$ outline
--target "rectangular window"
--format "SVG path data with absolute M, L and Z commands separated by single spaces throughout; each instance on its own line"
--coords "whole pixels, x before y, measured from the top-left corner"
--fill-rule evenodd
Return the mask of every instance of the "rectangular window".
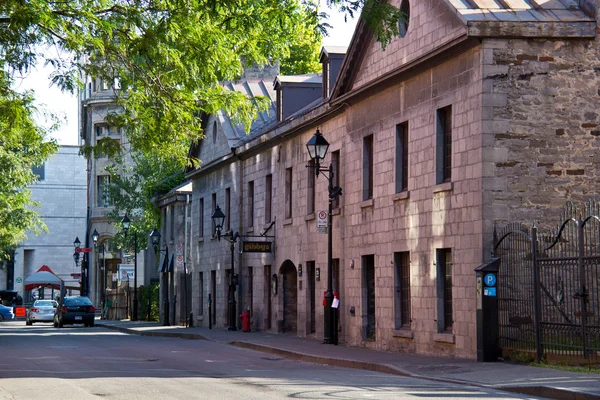
M 97 90 L 97 79 L 94 78 L 92 81 L 92 88 L 93 92 L 96 92 Z
M 45 164 L 43 164 L 39 166 L 32 166 L 32 173 L 37 176 L 37 180 L 40 181 L 45 179 Z
M 373 199 L 373 135 L 369 135 L 363 139 L 363 200 Z
M 109 89 L 109 84 L 107 80 L 105 79 L 103 79 L 101 80 L 102 84 L 102 90 L 105 91 Z
M 398 193 L 408 190 L 408 169 L 409 165 L 408 160 L 408 122 L 396 125 L 396 153 L 395 176 L 395 191 Z
M 200 198 L 199 209 L 199 236 L 200 238 L 204 237 L 204 198 Z
M 441 109 L 437 110 L 436 137 L 436 183 L 451 182 L 452 152 L 452 106 L 448 106 Z
M 285 196 L 285 218 L 287 219 L 292 218 L 292 188 L 293 190 L 292 181 L 293 177 L 292 172 L 292 167 L 286 169 L 285 174 L 285 189 L 286 187 Z
M 332 183 L 334 187 L 340 185 L 340 151 L 339 150 L 331 152 L 331 161 L 333 168 L 333 181 Z M 340 207 L 340 195 L 332 202 L 332 206 L 334 209 Z
M 394 284 L 395 287 L 394 296 L 395 329 L 410 328 L 411 316 L 411 303 L 410 280 L 410 261 L 409 252 L 398 252 L 394 254 L 395 275 Z
M 170 237 L 171 241 L 174 241 L 175 239 L 175 218 L 176 220 L 175 211 L 175 204 L 174 204 L 169 207 L 170 211 Z
M 204 305 L 204 280 L 203 271 L 199 272 L 199 315 L 201 316 L 203 315 Z
M 270 174 L 266 176 L 265 185 L 265 223 L 270 223 L 272 220 L 272 175 Z
M 307 182 L 307 214 L 314 214 L 315 210 L 315 195 L 316 171 L 315 167 L 316 165 L 313 159 L 311 159 L 308 164 L 307 172 L 308 176 Z
M 110 175 L 97 175 L 97 207 L 107 207 L 112 206 L 112 202 L 111 202 L 109 189 L 110 189 Z
M 226 232 L 227 232 L 231 230 L 231 198 L 230 187 L 225 190 L 225 216 L 224 228 Z
M 248 182 L 248 218 L 247 225 L 248 223 L 248 228 L 252 228 L 253 227 L 254 215 L 254 183 L 255 182 L 252 181 Z
M 108 131 L 108 125 L 104 124 L 98 124 L 94 127 L 96 127 L 96 137 L 100 137 L 106 135 Z
M 212 196 L 212 201 L 211 216 L 213 215 L 216 209 L 217 203 L 217 198 L 216 193 L 213 193 Z M 213 219 L 211 218 L 212 223 L 211 226 L 211 236 L 215 236 L 215 224 Z
M 438 306 L 438 330 L 441 332 L 451 332 L 453 324 L 453 311 L 452 288 L 452 254 L 451 249 L 437 249 L 437 284 Z

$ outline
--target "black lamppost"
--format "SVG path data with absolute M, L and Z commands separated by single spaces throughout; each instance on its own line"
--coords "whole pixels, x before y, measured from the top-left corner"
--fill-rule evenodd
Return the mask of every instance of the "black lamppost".
M 166 245 L 164 250 L 165 255 L 165 259 L 164 264 L 162 269 L 163 277 L 163 299 L 164 297 L 163 306 L 163 326 L 169 326 L 169 304 L 168 269 L 168 248 Z M 160 244 L 161 234 L 157 229 L 153 229 L 149 236 L 151 238 L 151 242 L 154 248 L 157 255 L 157 260 L 159 254 L 164 251 L 160 250 Z
M 133 311 L 131 321 L 138 321 L 137 314 L 138 310 L 137 287 L 137 236 L 134 231 L 134 288 Z M 127 234 L 129 227 L 130 229 L 131 222 L 126 213 L 121 220 L 121 225 L 124 232 L 125 238 L 125 245 L 127 245 Z
M 334 299 L 332 286 L 333 276 L 332 237 L 332 202 L 336 200 L 342 193 L 342 188 L 338 186 L 333 187 L 333 181 L 334 175 L 332 162 L 328 168 L 321 168 L 321 163 L 324 159 L 328 149 L 329 145 L 318 129 L 306 145 L 309 153 L 310 158 L 314 161 L 314 165 L 309 165 L 306 167 L 315 168 L 317 178 L 320 173 L 328 172 L 328 175 L 323 174 L 329 180 L 328 189 L 329 198 L 328 207 L 328 262 L 327 281 L 326 304 L 324 312 L 324 343 L 329 344 L 337 344 L 334 335 L 333 327 L 334 327 L 332 304 Z
M 74 252 L 73 257 L 75 262 L 75 266 L 79 268 L 80 253 L 80 249 L 81 243 L 78 237 L 77 236 L 74 242 L 73 241 L 74 248 Z M 80 295 L 83 296 L 84 294 L 83 288 L 84 286 L 84 273 L 83 266 L 80 271 Z
M 211 217 L 215 225 L 215 233 L 219 242 L 222 236 L 230 242 L 231 256 L 231 272 L 229 286 L 229 299 L 228 303 L 229 309 L 229 325 L 228 330 L 233 331 L 237 331 L 236 316 L 236 307 L 235 292 L 238 281 L 237 275 L 235 274 L 234 261 L 234 249 L 236 240 L 240 237 L 239 233 L 230 231 L 222 235 L 221 232 L 225 218 L 225 214 L 221 210 L 219 206 L 217 205 L 213 214 Z
M 104 298 L 104 292 L 102 289 L 104 282 L 104 269 L 99 267 L 99 255 L 97 249 L 99 238 L 99 234 L 95 228 L 92 234 L 92 238 L 94 246 L 96 253 L 96 279 L 101 283 L 98 285 L 100 289 L 101 305 L 103 309 L 105 299 Z M 100 271 L 100 274 L 97 272 Z

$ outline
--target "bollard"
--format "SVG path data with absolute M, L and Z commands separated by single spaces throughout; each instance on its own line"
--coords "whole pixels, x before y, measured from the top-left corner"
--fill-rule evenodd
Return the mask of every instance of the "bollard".
M 191 328 L 194 326 L 193 319 L 193 312 L 190 312 L 189 316 L 189 320 L 188 327 Z
M 151 302 L 150 295 L 149 293 L 147 308 L 147 320 L 150 321 L 151 319 Z

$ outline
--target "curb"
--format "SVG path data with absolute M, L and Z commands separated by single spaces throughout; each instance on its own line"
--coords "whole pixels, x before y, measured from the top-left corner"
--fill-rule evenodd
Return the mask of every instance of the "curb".
M 240 348 L 276 355 L 287 359 L 305 362 L 355 369 L 364 370 L 420 379 L 430 381 L 455 384 L 496 390 L 559 400 L 600 400 L 600 394 L 572 391 L 567 389 L 538 386 L 496 386 L 460 380 L 424 376 L 407 371 L 393 365 L 363 361 L 352 360 L 305 354 L 289 350 L 243 341 L 220 342 L 216 340 L 210 339 L 198 334 L 154 331 L 140 331 L 133 329 L 95 323 L 97 326 L 126 333 L 155 337 L 165 337 L 207 341 L 226 344 Z
M 111 330 L 117 331 L 125 333 L 134 334 L 142 336 L 157 337 L 179 338 L 182 339 L 197 340 L 212 341 L 199 334 L 187 333 L 161 332 L 153 331 L 141 331 L 134 329 L 130 328 L 116 327 L 118 326 L 100 324 L 96 322 L 95 325 L 101 327 Z

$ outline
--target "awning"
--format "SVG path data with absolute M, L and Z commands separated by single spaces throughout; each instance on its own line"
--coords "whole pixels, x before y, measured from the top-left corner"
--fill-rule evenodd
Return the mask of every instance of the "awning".
M 30 290 L 41 287 L 52 287 L 56 289 L 60 289 L 62 281 L 59 277 L 55 275 L 51 269 L 47 265 L 43 265 L 37 272 L 31 275 L 24 280 L 25 290 Z

